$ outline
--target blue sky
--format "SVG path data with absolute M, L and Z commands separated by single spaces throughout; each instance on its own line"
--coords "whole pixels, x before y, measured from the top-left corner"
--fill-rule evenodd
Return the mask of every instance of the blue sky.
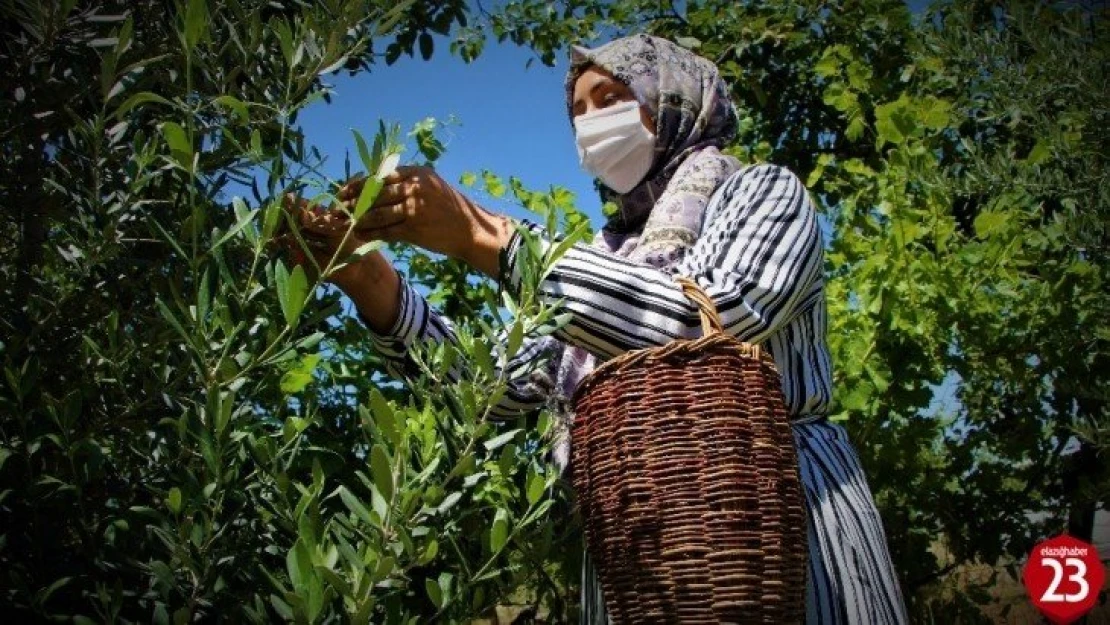
M 316 146 L 329 160 L 323 171 L 334 180 L 343 176 L 345 151 L 351 153 L 352 170 L 356 170 L 359 161 L 351 128 L 356 129 L 369 139 L 380 121 L 399 123 L 406 132 L 417 122 L 430 116 L 443 121 L 454 116 L 459 121 L 440 133 L 448 148 L 435 167 L 446 180 L 457 185 L 463 172 L 487 169 L 500 176 L 518 176 L 527 188 L 544 189 L 553 184 L 566 187 L 576 194 L 579 209 L 589 215 L 595 229 L 605 223 L 591 177 L 579 166 L 572 129 L 566 116 L 564 82 L 567 65 L 566 54 L 558 55 L 556 67 L 545 67 L 538 60 L 525 67 L 534 54 L 526 48 L 490 41 L 478 59 L 468 65 L 448 52 L 449 39 L 436 36 L 434 56 L 428 61 L 403 55 L 393 66 L 379 65 L 371 72 L 352 77 L 340 75 L 326 77 L 334 93 L 330 104 L 320 100 L 303 111 L 299 120 L 306 135 L 306 144 Z M 495 199 L 475 190 L 468 190 L 470 197 L 489 209 L 518 218 L 534 216 L 508 199 Z M 930 410 L 951 410 L 951 389 L 956 380 L 948 380 Z M 918 14 L 927 2 L 922 0 L 908 0 L 911 10 Z M 406 156 L 415 158 L 412 149 Z
M 525 67 L 532 51 L 509 44 L 490 43 L 480 57 L 469 65 L 448 53 L 448 40 L 439 36 L 431 61 L 403 56 L 392 66 L 379 65 L 371 72 L 352 77 L 331 75 L 326 81 L 334 87 L 332 104 L 319 101 L 303 111 L 300 118 L 308 144 L 317 146 L 330 160 L 324 171 L 334 179 L 343 175 L 344 152 L 350 150 L 353 171 L 359 162 L 351 129 L 355 128 L 370 139 L 380 120 L 399 123 L 406 132 L 417 122 L 429 116 L 445 121 L 453 115 L 458 121 L 438 133 L 447 145 L 447 153 L 436 163 L 436 170 L 449 182 L 457 184 L 462 172 L 486 169 L 505 177 L 518 176 L 527 188 L 546 189 L 551 185 L 561 185 L 575 192 L 580 209 L 590 215 L 596 228 L 603 220 L 590 176 L 579 167 L 573 132 L 566 115 L 563 82 L 567 66 L 565 55 L 554 69 L 537 62 Z M 496 200 L 476 190 L 468 194 L 488 209 L 518 218 L 532 215 L 508 200 Z
M 333 180 L 342 177 L 345 151 L 351 151 L 352 170 L 359 163 L 351 128 L 370 138 L 380 120 L 399 123 L 406 132 L 417 122 L 429 116 L 443 121 L 453 116 L 459 121 L 440 135 L 448 149 L 435 168 L 447 181 L 457 184 L 462 172 L 488 169 L 501 176 L 518 176 L 528 189 L 546 189 L 553 184 L 569 188 L 577 197 L 579 209 L 590 216 L 595 230 L 604 222 L 591 178 L 579 165 L 573 132 L 565 111 L 564 79 L 567 68 L 566 53 L 558 55 L 556 67 L 545 67 L 537 60 L 526 68 L 527 61 L 535 56 L 529 49 L 490 41 L 479 58 L 469 65 L 449 53 L 447 37 L 435 36 L 435 52 L 429 61 L 402 56 L 393 66 L 379 65 L 371 72 L 352 77 L 344 75 L 329 76 L 325 81 L 333 87 L 333 103 L 318 101 L 303 111 L 300 118 L 308 145 L 315 145 L 330 159 L 324 170 Z M 518 218 L 533 216 L 510 201 L 491 198 L 474 190 L 469 195 L 488 209 Z M 921 12 L 926 0 L 907 0 L 912 12 Z

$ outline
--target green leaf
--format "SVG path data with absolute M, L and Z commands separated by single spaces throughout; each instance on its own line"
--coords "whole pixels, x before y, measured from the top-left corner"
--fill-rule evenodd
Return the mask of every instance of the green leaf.
M 506 510 L 502 509 L 498 509 L 495 515 L 495 518 L 490 531 L 490 545 L 491 553 L 496 554 L 501 551 L 507 541 L 508 533 L 508 514 Z
M 210 269 L 206 268 L 201 277 L 197 290 L 196 320 L 199 326 L 203 328 L 207 319 L 210 301 L 211 281 Z
M 394 491 L 394 480 L 393 473 L 388 454 L 384 446 L 380 444 L 375 444 L 371 450 L 371 455 L 370 459 L 371 471 L 374 482 L 380 491 L 382 495 L 387 501 L 392 499 Z
M 343 55 L 327 66 L 317 72 L 318 77 L 337 71 L 346 65 L 349 59 L 349 55 Z
M 182 166 L 186 168 L 190 168 L 192 161 L 192 147 L 187 137 L 186 132 L 182 126 L 172 121 L 162 122 L 161 131 L 174 159 Z
M 356 496 L 343 486 L 339 486 L 337 490 L 344 505 L 361 520 L 369 525 L 374 526 L 375 524 L 369 511 Z
M 192 50 L 203 37 L 207 31 L 208 25 L 208 12 L 206 0 L 190 0 L 186 9 L 185 22 L 185 43 L 188 50 Z
M 523 323 L 519 320 L 515 320 L 512 326 L 511 326 L 506 347 L 506 358 L 511 359 L 516 355 L 522 345 L 524 333 Z
M 170 489 L 167 498 L 167 504 L 170 510 L 175 514 L 180 512 L 182 504 L 182 495 L 181 491 L 177 486 Z
M 361 191 L 352 215 L 353 219 L 357 221 L 368 211 L 379 194 L 383 186 L 383 181 L 376 176 L 365 179 Z
M 427 544 L 420 558 L 420 564 L 426 564 L 434 560 L 438 554 L 439 548 L 439 544 L 437 540 L 433 538 Z
M 514 439 L 518 433 L 522 431 L 520 428 L 517 428 L 499 435 L 489 440 L 483 442 L 483 445 L 487 450 L 492 451 L 497 449 Z
M 365 139 L 359 131 L 352 129 L 360 159 L 366 172 L 374 171 L 377 164 L 373 162 L 372 158 Z
M 498 177 L 490 172 L 483 172 L 483 181 L 487 192 L 492 196 L 496 198 L 502 197 L 506 193 L 506 188 L 502 180 Z
M 277 228 L 279 222 L 282 218 L 283 214 L 282 204 L 280 199 L 276 199 L 267 205 L 263 218 L 262 238 L 267 241 L 271 239 Z
M 371 498 L 371 506 L 380 519 L 384 520 L 389 516 L 390 504 L 383 496 L 378 487 L 374 484 L 370 484 Z
M 291 327 L 295 327 L 303 308 L 308 290 L 308 282 L 302 265 L 298 265 L 289 273 L 283 290 L 279 283 L 279 297 L 286 323 Z M 284 267 L 280 263 L 279 267 Z
M 383 247 L 384 243 L 379 240 L 374 240 L 362 244 L 353 252 L 347 260 L 348 263 L 359 259 Z
M 442 572 L 438 577 L 438 584 L 445 598 L 450 598 L 451 594 L 451 589 L 454 577 L 452 573 L 448 572 Z
M 452 492 L 446 496 L 442 502 L 436 508 L 438 513 L 442 515 L 450 510 L 462 499 L 462 493 L 458 492 Z
M 815 73 L 819 76 L 827 78 L 837 75 L 839 71 L 840 61 L 830 47 L 821 58 L 813 67 Z
M 393 408 L 377 388 L 372 388 L 370 395 L 370 407 L 374 418 L 374 422 L 377 426 L 385 440 L 395 446 L 399 445 L 401 441 L 401 433 L 398 426 Z
M 430 600 L 436 608 L 442 607 L 443 601 L 443 595 L 438 583 L 438 582 L 430 578 L 425 578 L 425 588 Z
M 44 590 L 36 593 L 36 600 L 40 605 L 45 604 L 56 591 L 70 582 L 74 578 L 71 576 L 66 576 L 55 581 Z
M 291 371 L 284 373 L 280 381 L 280 388 L 283 393 L 289 395 L 299 393 L 311 383 L 313 379 L 313 375 L 297 371 Z
M 187 333 L 184 327 L 173 313 L 168 306 L 160 297 L 156 297 L 156 303 L 162 315 L 191 347 L 193 343 L 193 337 Z
M 133 95 L 126 100 L 117 108 L 113 114 L 115 118 L 120 119 L 127 113 L 139 105 L 151 102 L 172 106 L 172 102 L 161 96 L 151 92 L 141 92 Z
M 383 180 L 395 172 L 400 162 L 401 154 L 396 152 L 391 152 L 384 157 L 376 170 L 375 177 L 379 180 Z
M 911 104 L 909 98 L 904 95 L 896 101 L 880 105 L 875 107 L 876 129 L 878 136 L 878 145 L 888 142 L 894 144 L 901 144 L 916 131 L 916 123 L 910 112 Z
M 301 586 L 313 579 L 313 571 L 311 554 L 308 548 L 305 544 L 303 538 L 298 538 L 291 549 L 287 552 L 286 563 L 287 572 L 294 589 L 299 590 Z
M 329 568 L 319 565 L 315 566 L 316 573 L 323 578 L 338 592 L 341 597 L 351 597 L 354 593 L 349 583 L 342 577 Z
M 848 125 L 845 130 L 845 136 L 850 140 L 855 141 L 861 139 L 866 128 L 866 124 L 862 115 L 858 114 L 850 115 L 850 120 Z
M 1042 137 L 1035 144 L 1024 161 L 1029 165 L 1036 165 L 1045 161 L 1050 157 L 1051 151 L 1049 142 Z
M 975 219 L 973 225 L 975 232 L 978 237 L 986 237 L 999 230 L 1006 224 L 1009 219 L 1009 215 L 1005 212 L 999 211 L 983 211 Z
M 463 173 L 460 177 L 460 184 L 467 187 L 472 187 L 476 184 L 477 176 L 472 172 L 467 171 Z
M 535 472 L 534 467 L 530 466 L 526 486 L 526 494 L 529 505 L 535 505 L 541 499 L 546 488 L 546 481 L 543 476 Z
M 918 118 L 925 127 L 933 129 L 942 129 L 947 127 L 951 120 L 951 113 L 952 105 L 949 101 L 929 96 L 924 102 L 919 105 Z
M 256 209 L 241 215 L 238 221 L 211 246 L 210 250 L 214 250 L 243 230 L 246 226 L 252 222 L 259 211 Z M 242 203 L 242 198 L 235 198 L 236 203 Z
M 854 412 L 863 410 L 867 405 L 871 398 L 872 385 L 860 382 L 845 395 L 841 404 L 844 409 Z
M 692 50 L 700 47 L 702 42 L 698 39 L 694 37 L 684 36 L 678 36 L 673 40 L 680 46 Z
M 242 100 L 230 95 L 222 95 L 214 98 L 213 102 L 229 108 L 235 114 L 239 121 L 245 123 L 249 121 L 250 117 L 249 111 L 246 104 Z
M 275 286 L 280 305 L 288 321 L 288 315 L 284 312 L 290 305 L 286 302 L 289 298 L 289 273 L 284 263 L 277 262 L 274 269 Z
M 495 377 L 495 372 L 490 350 L 490 344 L 484 341 L 477 341 L 471 351 L 471 356 L 477 366 L 479 372 L 490 378 Z

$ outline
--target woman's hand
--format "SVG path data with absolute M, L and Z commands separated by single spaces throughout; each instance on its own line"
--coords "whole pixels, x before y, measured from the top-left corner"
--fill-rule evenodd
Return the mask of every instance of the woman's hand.
M 287 194 L 283 199 L 283 207 L 293 218 L 298 225 L 301 235 L 315 264 L 309 260 L 297 239 L 290 231 L 276 238 L 275 243 L 284 248 L 292 266 L 301 265 L 310 279 L 316 279 L 317 266 L 322 271 L 336 258 L 336 265 L 366 242 L 355 233 L 343 240 L 349 221 L 342 212 L 325 210 L 317 206 L 310 206 L 306 200 Z M 324 277 L 324 281 L 342 287 L 368 279 L 374 268 L 374 263 L 369 254 L 353 262 L 334 270 Z M 376 251 L 370 254 L 381 254 Z
M 513 232 L 513 224 L 509 218 L 489 212 L 467 198 L 445 181 L 430 167 L 402 167 L 383 179 L 383 186 L 371 209 L 359 220 L 356 231 L 362 239 L 409 243 L 465 262 L 493 278 L 498 278 L 498 250 L 507 243 Z M 352 203 L 357 200 L 364 182 L 360 180 L 347 185 L 337 196 L 341 201 Z
M 335 258 L 338 264 L 368 241 L 354 232 L 343 241 L 350 223 L 349 217 L 339 211 L 327 211 L 312 207 L 304 200 L 288 195 L 283 198 L 283 207 L 294 216 L 315 265 L 306 257 L 294 235 L 286 232 L 275 242 L 285 248 L 291 264 L 302 265 L 307 275 L 314 279 L 317 265 L 322 271 Z M 354 303 L 373 331 L 383 333 L 393 325 L 399 312 L 400 278 L 386 257 L 376 249 L 330 273 L 323 279 L 343 290 Z

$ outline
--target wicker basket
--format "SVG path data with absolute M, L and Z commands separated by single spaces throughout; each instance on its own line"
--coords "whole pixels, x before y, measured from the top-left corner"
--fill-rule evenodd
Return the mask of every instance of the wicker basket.
M 764 352 L 725 333 L 713 302 L 693 280 L 678 278 L 686 294 L 699 305 L 704 337 L 694 340 L 679 340 L 662 347 L 633 351 L 600 365 L 581 383 L 573 398 L 576 415 L 572 431 L 572 479 L 584 524 L 587 548 L 597 567 L 607 609 L 614 623 L 786 623 L 803 621 L 807 556 L 804 499 L 799 479 L 793 438 L 773 359 Z

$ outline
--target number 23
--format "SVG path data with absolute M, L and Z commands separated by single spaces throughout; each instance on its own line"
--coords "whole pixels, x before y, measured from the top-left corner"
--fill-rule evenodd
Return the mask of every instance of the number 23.
M 1059 594 L 1057 591 L 1064 574 L 1064 567 L 1057 558 L 1042 558 L 1042 564 L 1053 569 L 1054 573 L 1053 580 L 1041 598 L 1041 601 L 1055 603 L 1060 602 L 1073 603 L 1083 601 L 1089 593 L 1089 586 L 1085 576 L 1087 572 L 1086 566 L 1083 560 L 1076 558 L 1067 558 L 1065 562 L 1066 566 L 1075 568 L 1075 574 L 1069 575 L 1068 580 L 1077 583 L 1080 588 L 1079 592 L 1072 594 Z

